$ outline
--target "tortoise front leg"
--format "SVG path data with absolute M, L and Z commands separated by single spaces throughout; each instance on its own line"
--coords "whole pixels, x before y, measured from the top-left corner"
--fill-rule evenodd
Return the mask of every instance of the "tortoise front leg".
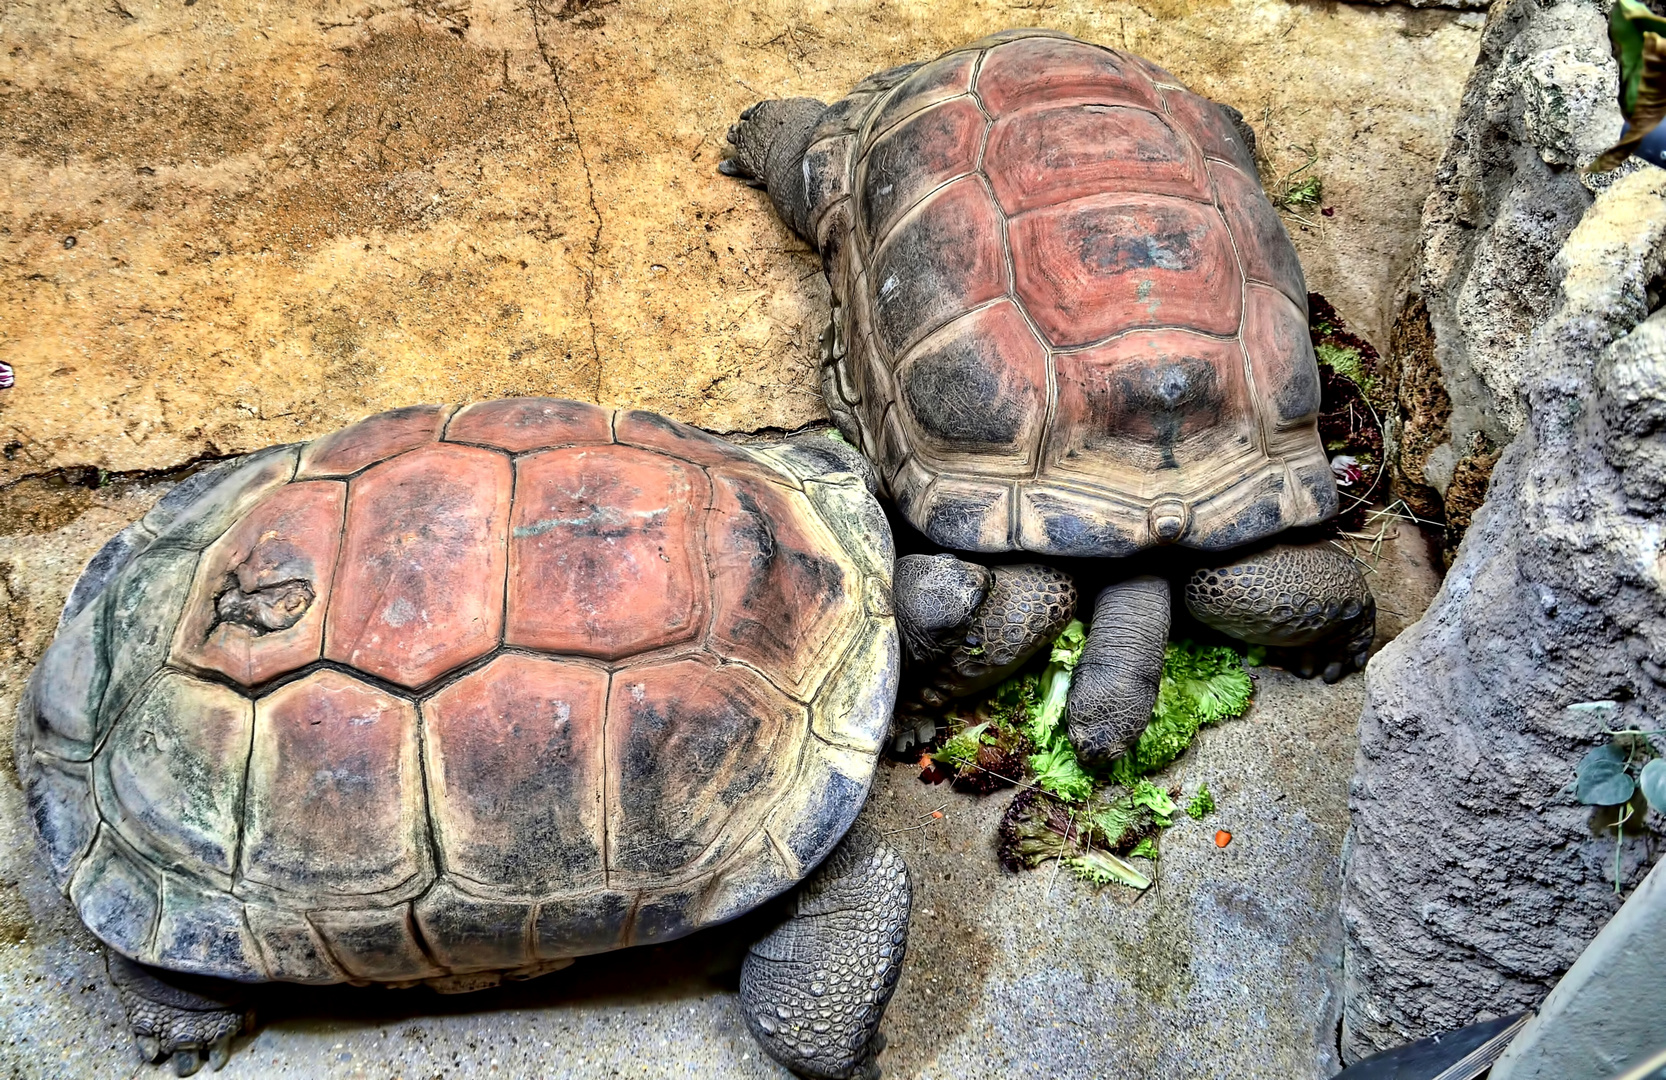
M 1073 675 L 1065 709 L 1071 741 L 1082 762 L 1097 766 L 1110 762 L 1132 747 L 1149 723 L 1159 686 L 1170 621 L 1170 590 L 1168 580 L 1154 576 L 1140 576 L 1109 586 L 1098 595 L 1083 651 Z
M 809 234 L 810 205 L 802 167 L 804 154 L 814 131 L 827 111 L 827 105 L 812 98 L 765 99 L 747 108 L 727 133 L 727 140 L 734 148 L 734 155 L 719 164 L 720 173 L 746 180 L 765 188 L 781 217 L 800 234 L 815 242 Z
M 1185 589 L 1186 606 L 1200 622 L 1246 642 L 1273 647 L 1285 654 L 1274 659 L 1305 678 L 1319 672 L 1327 682 L 1335 682 L 1350 670 L 1365 668 L 1375 631 L 1375 601 L 1355 561 L 1326 543 L 1307 546 L 1276 546 L 1218 567 L 1199 569 L 1190 576 Z
M 935 718 L 927 711 L 1005 680 L 1064 629 L 1076 612 L 1077 590 L 1071 575 L 1043 564 L 1012 564 L 990 569 L 943 554 L 934 556 L 912 555 L 898 559 L 893 576 L 893 602 L 911 663 L 921 671 L 910 698 L 901 702 L 894 753 L 903 753 L 935 736 Z
M 896 986 L 905 951 L 912 890 L 904 860 L 870 828 L 859 823 L 791 898 L 785 919 L 751 948 L 742 966 L 740 989 L 742 1012 L 755 1038 L 771 1056 L 798 1075 L 823 1080 L 877 1080 L 879 1073 L 875 1058 L 883 1043 L 877 1027 Z
M 171 1056 L 176 1076 L 193 1076 L 205 1061 L 217 1072 L 228 1061 L 231 1039 L 244 1028 L 248 1015 L 245 1005 L 246 988 L 234 982 L 206 977 L 185 975 L 141 965 L 106 949 L 106 967 L 140 1052 L 149 1063 L 158 1064 Z

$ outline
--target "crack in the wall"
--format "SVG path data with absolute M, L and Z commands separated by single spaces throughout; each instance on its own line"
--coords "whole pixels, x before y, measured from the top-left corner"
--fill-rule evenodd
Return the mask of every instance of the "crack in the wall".
M 83 487 L 95 490 L 116 484 L 139 484 L 183 480 L 200 469 L 243 456 L 239 454 L 211 454 L 196 456 L 175 464 L 151 469 L 117 470 L 89 464 L 71 464 L 15 476 L 0 482 L 0 492 L 28 483 L 54 483 L 69 487 Z
M 546 0 L 532 0 L 530 7 L 533 29 L 539 55 L 551 75 L 569 126 L 585 180 L 588 205 L 595 224 L 590 240 L 588 258 L 584 280 L 583 309 L 588 326 L 595 372 L 593 400 L 601 402 L 603 380 L 598 337 L 593 308 L 596 271 L 604 222 L 596 199 L 595 188 L 584 143 L 563 81 L 561 64 L 552 54 L 547 36 L 547 23 L 560 17 L 560 13 L 550 11 Z

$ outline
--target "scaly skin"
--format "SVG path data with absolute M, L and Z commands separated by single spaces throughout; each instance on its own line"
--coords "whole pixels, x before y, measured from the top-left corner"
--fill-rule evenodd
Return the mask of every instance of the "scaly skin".
M 929 711 L 1006 679 L 1062 631 L 1076 613 L 1077 589 L 1070 574 L 1042 564 L 1015 564 L 989 569 L 948 556 L 908 556 L 898 560 L 893 585 L 894 601 L 913 665 L 925 671 L 910 697 L 898 703 L 898 728 L 892 751 L 901 755 L 935 737 L 935 720 Z
M 1149 723 L 1160 683 L 1165 644 L 1170 626 L 1170 590 L 1168 580 L 1147 574 L 1107 587 L 1099 594 L 1083 652 L 1074 673 L 1067 701 L 1067 717 L 1071 740 L 1082 760 L 1092 765 L 1106 764 L 1131 748 Z
M 231 1038 L 243 1029 L 247 1019 L 242 986 L 227 981 L 196 977 L 144 967 L 113 952 L 106 951 L 107 969 L 141 1054 L 153 1065 L 171 1057 L 176 1076 L 189 1076 L 197 1072 L 205 1060 L 216 1072 L 228 1061 Z
M 1375 601 L 1355 561 L 1328 545 L 1297 547 L 1280 545 L 1243 557 L 1226 565 L 1195 571 L 1185 586 L 1187 608 L 1197 620 L 1242 641 L 1274 647 L 1290 654 L 1278 660 L 1307 678 L 1319 670 L 1327 682 L 1334 682 L 1352 668 L 1364 669 L 1375 630 Z
M 742 966 L 740 990 L 742 1010 L 752 1034 L 771 1056 L 797 1074 L 819 1080 L 876 1080 L 879 1071 L 874 1059 L 882 1044 L 877 1026 L 897 983 L 905 951 L 912 890 L 904 861 L 871 828 L 859 823 L 793 897 L 785 920 L 752 947 Z

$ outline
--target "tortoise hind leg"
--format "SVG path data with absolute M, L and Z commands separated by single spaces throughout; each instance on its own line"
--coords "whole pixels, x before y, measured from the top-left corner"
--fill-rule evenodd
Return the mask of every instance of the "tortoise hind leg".
M 1190 576 L 1185 589 L 1186 606 L 1199 621 L 1239 639 L 1279 650 L 1273 660 L 1306 678 L 1321 673 L 1326 682 L 1335 682 L 1350 670 L 1365 668 L 1375 631 L 1375 602 L 1355 561 L 1326 543 L 1306 546 L 1276 546 L 1219 567 L 1199 569 Z
M 912 890 L 903 860 L 870 828 L 859 823 L 791 898 L 785 919 L 751 948 L 742 966 L 740 992 L 742 1011 L 755 1038 L 771 1056 L 798 1075 L 823 1080 L 875 1080 L 880 1073 L 874 1058 L 883 1045 L 877 1026 L 896 986 L 905 949 Z
M 177 1076 L 189 1076 L 197 1072 L 205 1061 L 216 1071 L 228 1061 L 231 1038 L 243 1030 L 247 1017 L 245 988 L 236 983 L 212 978 L 185 975 L 141 965 L 106 949 L 106 967 L 142 1056 L 153 1065 L 171 1058 Z

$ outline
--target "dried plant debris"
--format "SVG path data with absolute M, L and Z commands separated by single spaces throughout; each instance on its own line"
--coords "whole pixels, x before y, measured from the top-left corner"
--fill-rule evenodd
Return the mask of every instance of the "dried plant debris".
M 1346 530 L 1358 529 L 1364 515 L 1387 488 L 1382 420 L 1390 399 L 1380 373 L 1380 357 L 1370 343 L 1349 331 L 1343 319 L 1321 294 L 1308 293 L 1310 334 L 1320 371 L 1321 407 L 1318 427 L 1342 496 L 1342 511 L 1334 521 L 1334 527 Z

